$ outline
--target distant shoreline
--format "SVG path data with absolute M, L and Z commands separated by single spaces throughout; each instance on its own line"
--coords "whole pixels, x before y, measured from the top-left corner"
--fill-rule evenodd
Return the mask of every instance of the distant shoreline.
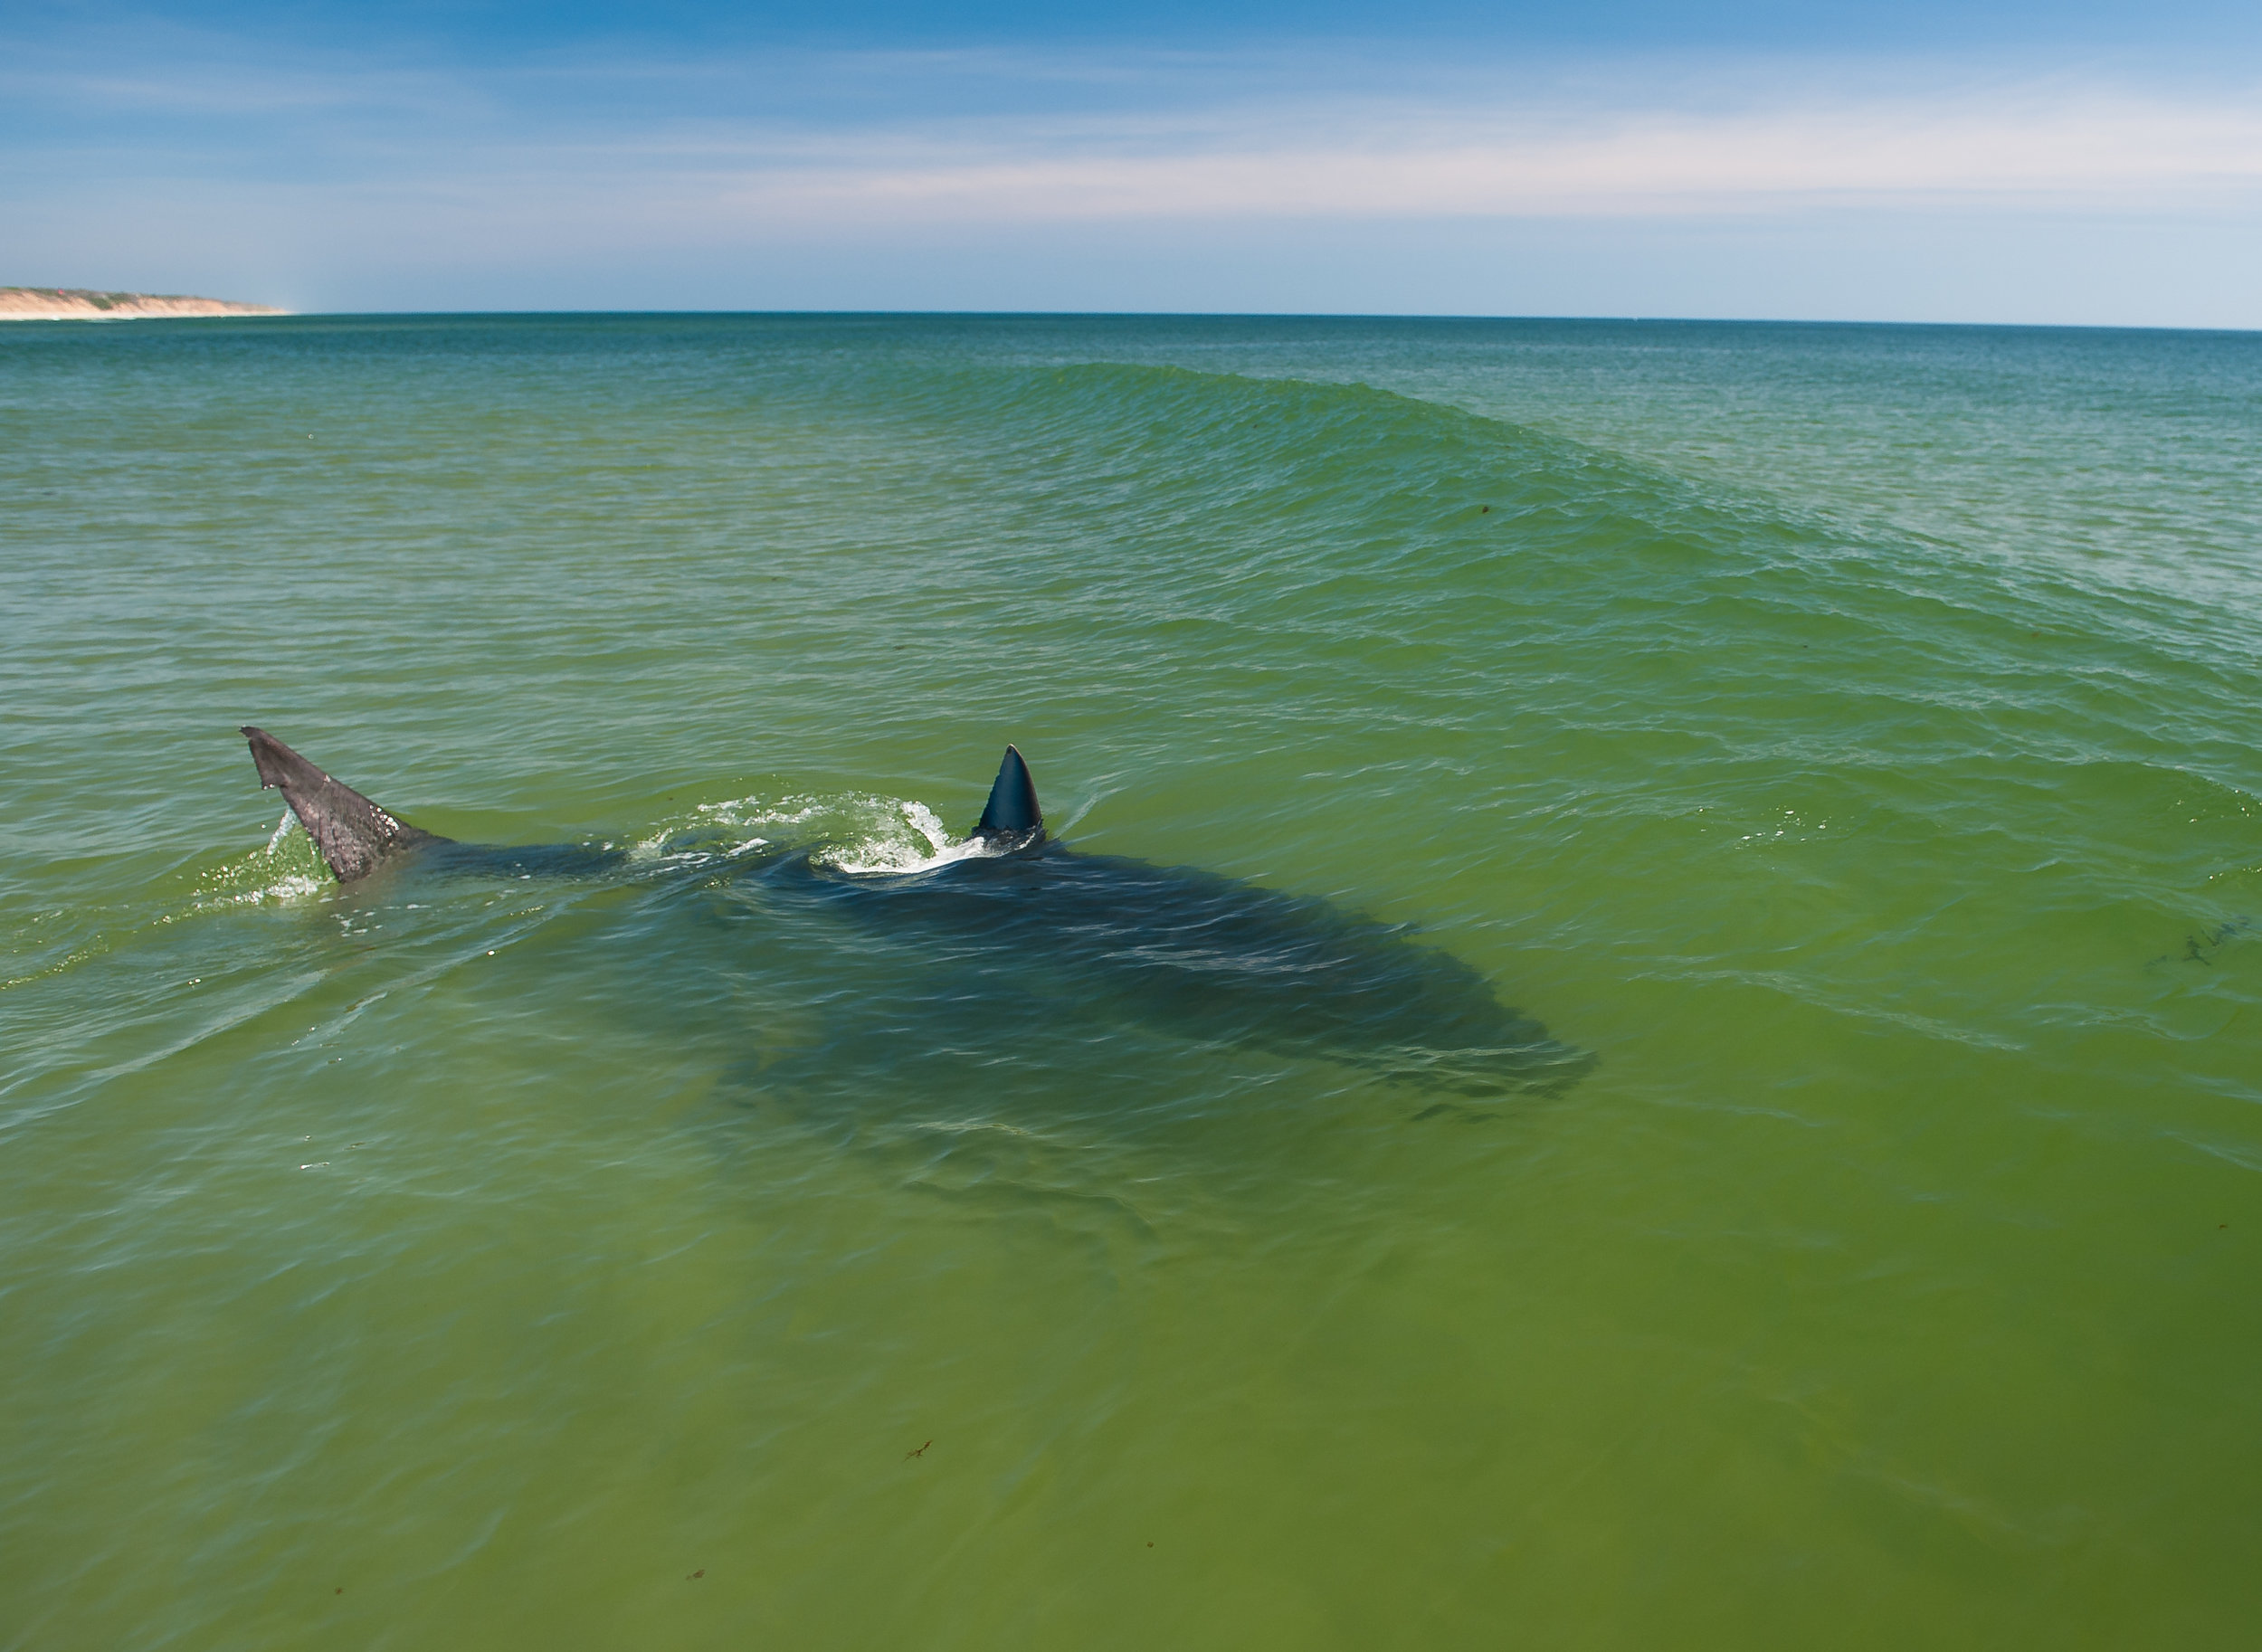
M 81 290 L 0 286 L 0 321 L 71 320 L 116 320 L 155 318 L 277 316 L 291 313 L 277 308 L 203 297 Z

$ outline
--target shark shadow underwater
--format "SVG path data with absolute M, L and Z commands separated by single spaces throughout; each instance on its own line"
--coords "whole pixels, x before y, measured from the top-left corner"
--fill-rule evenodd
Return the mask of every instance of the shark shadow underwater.
M 1050 1016 L 1134 1017 L 1177 1037 L 1323 1059 L 1430 1090 L 1473 1097 L 1561 1093 L 1593 1067 L 1595 1056 L 1554 1040 L 1539 1022 L 1500 1002 L 1484 976 L 1448 953 L 1322 898 L 1282 893 L 1203 870 L 1075 851 L 1048 832 L 1028 765 L 1011 745 L 965 851 L 908 872 L 851 872 L 823 865 L 808 848 L 783 848 L 731 860 L 728 878 L 737 911 L 752 917 L 789 908 L 825 916 L 913 948 L 967 1000 L 1000 993 L 1041 1002 Z M 327 774 L 262 729 L 244 727 L 263 788 L 278 789 L 341 885 L 386 871 L 601 878 L 627 867 L 623 851 L 568 845 L 511 847 L 466 844 L 420 831 Z

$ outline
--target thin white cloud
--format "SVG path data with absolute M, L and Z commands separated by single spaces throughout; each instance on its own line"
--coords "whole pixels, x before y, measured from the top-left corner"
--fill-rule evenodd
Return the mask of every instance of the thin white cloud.
M 2262 109 L 2177 105 L 2095 96 L 2019 104 L 1915 101 L 1662 115 L 1583 110 L 1506 120 L 1486 111 L 1342 120 L 1265 141 L 1252 133 L 1068 131 L 1052 123 L 1026 133 L 909 132 L 767 144 L 764 159 L 738 166 L 692 144 L 678 163 L 708 180 L 718 209 L 791 221 L 851 221 L 885 214 L 1014 222 L 1123 218 L 1565 216 L 1748 213 L 1862 204 L 2250 210 L 2262 194 Z
M 1931 63 L 1773 60 L 1455 63 L 1290 52 L 777 52 L 697 62 L 565 59 L 491 68 L 261 52 L 255 41 L 183 34 L 155 55 L 0 49 L 0 102 L 14 106 L 14 171 L 107 170 L 129 157 L 162 175 L 328 163 L 348 176 L 505 185 L 543 173 L 613 182 L 662 172 L 733 208 L 817 217 L 908 210 L 1008 220 L 1246 214 L 1391 216 L 1686 213 L 1843 201 L 2029 200 L 2248 206 L 2262 176 L 2262 83 L 2143 89 L 2089 78 L 2020 79 Z

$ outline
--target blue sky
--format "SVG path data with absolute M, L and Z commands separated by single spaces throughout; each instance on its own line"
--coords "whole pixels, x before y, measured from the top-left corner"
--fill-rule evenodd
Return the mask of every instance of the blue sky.
M 141 11 L 0 2 L 0 280 L 213 292 L 323 310 L 699 308 L 1189 310 L 1749 317 L 2262 327 L 2262 5 L 2211 4 L 1558 4 L 1373 3 L 927 5 L 187 5 Z

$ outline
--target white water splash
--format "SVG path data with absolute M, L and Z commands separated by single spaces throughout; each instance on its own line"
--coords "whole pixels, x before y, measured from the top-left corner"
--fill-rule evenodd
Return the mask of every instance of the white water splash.
M 630 853 L 638 861 L 679 864 L 724 860 L 771 844 L 806 849 L 816 864 L 851 875 L 899 876 L 995 852 L 985 842 L 957 839 L 924 802 L 852 793 L 831 796 L 794 795 L 777 799 L 741 798 L 698 805 L 688 822 L 671 826 L 638 841 Z
M 931 809 L 915 800 L 895 803 L 899 825 L 856 842 L 834 846 L 813 858 L 839 870 L 858 875 L 900 875 L 926 870 L 965 859 L 984 857 L 993 852 L 989 844 L 977 840 L 955 840 Z

